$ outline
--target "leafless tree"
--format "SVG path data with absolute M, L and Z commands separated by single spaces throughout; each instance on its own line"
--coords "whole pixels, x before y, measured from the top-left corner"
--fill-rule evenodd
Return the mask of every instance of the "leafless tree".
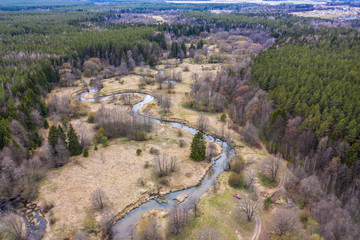
M 168 227 L 170 232 L 176 235 L 180 233 L 187 223 L 188 219 L 188 214 L 187 210 L 183 207 L 179 207 L 176 205 L 171 209 L 168 216 Z
M 55 158 L 55 163 L 54 167 L 60 167 L 67 163 L 69 159 L 70 155 L 69 151 L 66 146 L 64 142 L 59 138 L 57 143 L 55 146 L 56 157 Z
M 253 172 L 247 172 L 245 175 L 244 187 L 247 189 L 251 189 L 252 188 L 256 178 L 256 174 L 252 171 Z
M 125 108 L 113 108 L 102 106 L 98 112 L 95 117 L 95 121 L 99 127 L 104 129 L 108 137 L 122 137 L 126 136 L 132 139 L 135 139 L 136 133 L 141 130 L 148 132 L 151 128 L 151 123 L 146 119 L 141 120 L 136 118 L 129 113 Z
M 5 229 L 4 230 L 14 238 L 12 239 L 19 240 L 25 240 L 27 236 L 27 228 L 25 223 L 22 217 L 11 213 L 12 214 L 5 215 L 3 220 L 5 227 Z
M 178 161 L 177 157 L 173 156 L 170 158 L 170 170 L 171 172 L 175 172 L 177 167 Z
M 153 164 L 154 171 L 157 177 L 162 178 L 160 177 L 167 176 L 169 173 L 171 168 L 170 167 L 170 166 L 167 155 L 163 154 L 162 156 L 158 155 L 156 155 L 155 154 L 152 166 Z M 176 164 L 175 165 L 176 167 Z
M 210 142 L 206 150 L 207 150 L 207 158 L 209 161 L 214 157 L 216 156 L 217 151 L 216 144 L 211 142 Z
M 158 229 L 158 225 L 157 222 L 156 217 L 153 217 L 146 226 L 144 230 L 143 231 L 143 238 L 141 239 L 148 240 L 161 240 L 163 239 Z
M 198 118 L 197 121 L 197 128 L 202 131 L 206 131 L 207 129 L 208 124 L 209 122 L 208 118 L 202 113 L 201 113 Z
M 297 210 L 293 210 L 281 208 L 277 208 L 271 218 L 271 229 L 274 235 L 275 234 L 281 236 L 287 233 L 291 232 L 298 227 L 299 223 Z
M 112 232 L 112 228 L 113 224 L 116 219 L 116 213 L 110 208 L 106 208 L 101 215 L 100 220 L 98 224 L 102 237 L 102 239 L 107 239 L 108 236 L 111 236 Z
M 321 185 L 318 179 L 315 175 L 311 175 L 313 176 L 310 176 L 301 180 L 300 183 L 300 189 L 303 194 L 305 203 L 306 205 L 310 198 L 317 198 L 322 192 Z
M 174 88 L 174 83 L 171 81 L 167 81 L 167 90 L 169 94 L 171 93 Z
M 190 202 L 189 202 L 191 205 L 192 210 L 194 214 L 194 218 L 196 218 L 199 211 L 199 199 L 196 199 L 194 196 L 191 200 L 190 198 Z
M 250 123 L 248 123 L 242 128 L 241 133 L 245 142 L 246 142 L 252 146 L 259 148 L 261 147 L 261 142 L 258 136 L 258 134 L 255 126 Z
M 109 200 L 106 194 L 101 188 L 97 188 L 92 194 L 91 196 L 93 208 L 102 210 L 107 204 Z
M 31 173 L 35 178 L 36 180 L 40 180 L 40 179 L 43 175 L 43 163 L 41 161 L 39 156 L 35 155 L 30 159 L 28 163 L 29 163 L 29 171 L 31 171 Z
M 121 66 L 120 64 L 119 71 L 120 75 L 127 75 L 128 73 L 128 67 L 125 60 L 123 58 L 121 61 Z
M 198 231 L 196 238 L 198 240 L 214 240 L 221 239 L 221 235 L 219 231 L 213 226 L 206 225 L 205 227 Z
M 262 165 L 262 167 L 261 172 L 262 176 L 269 178 L 272 182 L 276 181 L 277 176 L 280 169 L 280 156 L 275 156 L 277 157 L 271 156 L 270 156 L 266 158 Z
M 77 232 L 71 239 L 72 240 L 91 240 L 91 237 L 87 234 L 83 232 L 79 231 L 81 232 Z
M 245 214 L 248 222 L 251 222 L 254 215 L 257 211 L 259 206 L 259 203 L 255 201 L 248 197 L 244 197 L 239 201 L 238 205 L 238 209 L 239 213 Z

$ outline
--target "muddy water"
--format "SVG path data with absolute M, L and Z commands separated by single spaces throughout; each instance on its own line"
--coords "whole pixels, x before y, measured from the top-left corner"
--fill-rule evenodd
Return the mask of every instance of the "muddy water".
M 226 159 L 230 159 L 235 155 L 234 151 L 226 142 L 214 137 L 210 135 L 204 135 L 205 139 L 220 145 L 222 148 L 222 153 L 212 159 L 213 165 L 201 181 L 199 185 L 188 189 L 174 192 L 161 196 L 161 201 L 157 200 L 151 200 L 141 205 L 137 208 L 133 210 L 123 218 L 116 223 L 113 228 L 113 239 L 117 240 L 124 239 L 128 239 L 136 225 L 144 214 L 152 210 L 163 210 L 168 211 L 177 204 L 178 201 L 173 199 L 179 196 L 187 193 L 189 197 L 183 202 L 179 204 L 179 206 L 186 205 L 187 202 L 193 199 L 198 200 L 213 184 L 217 178 L 224 170 L 224 164 Z M 183 129 L 195 135 L 199 130 L 174 122 L 166 122 L 151 118 L 142 116 L 138 114 L 140 108 L 154 100 L 153 96 L 145 94 L 139 94 L 145 97 L 143 101 L 133 106 L 132 113 L 135 117 L 148 120 L 153 123 L 160 124 L 168 124 L 174 127 Z M 95 101 L 92 99 L 84 98 L 84 95 L 89 93 L 97 91 L 93 89 L 88 92 L 79 95 L 79 99 L 85 101 Z M 101 98 L 102 99 L 106 99 L 116 95 L 127 94 L 125 93 L 121 93 Z M 218 159 L 215 162 L 214 159 Z

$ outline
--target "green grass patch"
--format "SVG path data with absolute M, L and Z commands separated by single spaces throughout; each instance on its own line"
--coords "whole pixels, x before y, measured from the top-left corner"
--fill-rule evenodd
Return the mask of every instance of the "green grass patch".
M 262 185 L 269 188 L 275 188 L 278 184 L 280 179 L 279 178 L 275 178 L 277 179 L 273 182 L 268 179 L 264 178 L 263 179 L 260 173 L 257 173 L 258 178 L 261 184 Z

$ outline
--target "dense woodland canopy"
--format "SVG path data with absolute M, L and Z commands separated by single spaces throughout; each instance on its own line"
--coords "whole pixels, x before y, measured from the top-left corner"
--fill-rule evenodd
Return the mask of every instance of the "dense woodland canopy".
M 64 11 L 45 12 L 37 11 L 9 11 L 0 13 L 0 106 L 1 192 L 4 197 L 14 197 L 22 194 L 22 198 L 32 198 L 25 190 L 35 178 L 32 172 L 25 182 L 24 169 L 35 169 L 40 163 L 35 151 L 43 142 L 37 131 L 42 127 L 49 128 L 48 123 L 45 119 L 53 106 L 45 104 L 44 99 L 47 93 L 60 82 L 60 71 L 65 63 L 74 72 L 83 70 L 84 64 L 90 59 L 97 58 L 116 67 L 126 64 L 155 66 L 163 51 L 168 50 L 170 57 L 180 57 L 181 50 L 186 56 L 187 48 L 183 42 L 166 43 L 164 32 L 171 32 L 177 39 L 208 32 L 217 33 L 226 31 L 234 34 L 248 36 L 252 41 L 261 45 L 263 50 L 258 56 L 252 58 L 250 63 L 224 67 L 217 76 L 206 76 L 193 84 L 194 107 L 200 110 L 220 112 L 227 110 L 234 124 L 245 125 L 242 131 L 244 138 L 250 138 L 258 146 L 258 138 L 251 137 L 257 131 L 253 125 L 257 127 L 261 138 L 272 152 L 281 152 L 290 162 L 290 166 L 296 175 L 302 178 L 315 174 L 321 179 L 322 187 L 328 194 L 335 194 L 342 200 L 341 204 L 334 200 L 334 205 L 346 208 L 352 217 L 359 215 L 356 199 L 359 193 L 360 163 L 360 46 L 359 33 L 352 28 L 326 27 L 318 22 L 283 14 L 240 14 L 218 15 L 201 12 L 186 12 L 176 20 L 180 23 L 157 25 L 129 24 L 117 24 L 112 21 L 121 18 L 121 13 L 108 12 Z M 61 128 L 53 125 L 51 129 L 55 136 L 48 148 L 55 156 L 51 166 L 59 166 L 68 161 L 63 156 L 80 154 L 80 146 L 70 152 L 66 148 L 66 137 Z M 67 140 L 78 142 L 71 126 Z M 189 50 L 200 50 L 205 43 L 201 40 L 196 47 L 192 45 Z M 26 2 L 19 1 L 20 8 L 26 6 Z M 1 1 L 1 7 L 11 9 Z M 210 93 L 210 99 L 201 98 Z M 58 136 L 64 136 L 61 142 Z M 319 206 L 315 205 L 314 213 Z

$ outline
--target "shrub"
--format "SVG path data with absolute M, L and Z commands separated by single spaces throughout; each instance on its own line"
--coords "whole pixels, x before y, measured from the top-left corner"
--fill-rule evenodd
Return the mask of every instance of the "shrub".
M 86 148 L 85 148 L 83 153 L 83 157 L 88 157 L 89 155 L 88 149 Z
M 146 85 L 146 82 L 141 82 L 138 84 L 138 88 L 141 89 L 145 89 Z
M 241 155 L 237 155 L 239 156 L 236 156 L 231 165 L 231 170 L 239 174 L 245 167 L 246 165 L 246 163 L 244 159 Z
M 95 119 L 96 112 L 90 112 L 88 115 L 87 122 L 90 123 L 94 123 Z
M 300 215 L 300 219 L 303 224 L 304 224 L 309 220 L 310 216 L 310 212 L 308 210 L 305 210 L 301 211 Z
M 228 182 L 231 187 L 236 188 L 241 188 L 243 186 L 244 182 L 244 178 L 242 174 L 239 174 L 235 172 L 232 172 L 230 176 Z
M 160 151 L 157 149 L 153 147 L 150 148 L 150 153 L 152 154 L 159 155 Z
M 96 143 L 94 149 L 96 152 L 98 150 L 97 145 Z
M 44 128 L 47 129 L 49 128 L 49 124 L 47 120 L 45 118 L 44 123 Z
M 179 146 L 182 148 L 186 146 L 184 145 L 186 145 L 184 140 L 182 139 L 179 140 Z
M 138 131 L 136 131 L 134 138 L 135 141 L 145 141 L 147 139 L 147 135 L 146 131 L 142 130 Z
M 94 139 L 95 140 L 95 144 L 96 144 L 100 143 L 102 138 L 107 135 L 106 134 L 106 133 L 104 129 L 103 128 L 99 128 L 97 131 L 97 133 Z
M 220 118 L 220 119 L 223 123 L 226 119 L 226 115 L 227 114 L 223 113 Z
M 142 150 L 141 149 L 137 149 L 136 152 L 137 155 L 139 156 L 142 152 Z
M 108 138 L 105 136 L 103 136 L 100 141 L 100 142 L 104 148 L 105 147 L 108 146 Z
M 145 169 L 149 167 L 150 166 L 149 161 L 145 161 L 144 167 Z
M 274 203 L 272 199 L 270 198 L 272 197 L 267 197 L 264 202 L 264 207 L 265 209 L 269 209 L 269 207 L 272 206 L 270 205 Z

